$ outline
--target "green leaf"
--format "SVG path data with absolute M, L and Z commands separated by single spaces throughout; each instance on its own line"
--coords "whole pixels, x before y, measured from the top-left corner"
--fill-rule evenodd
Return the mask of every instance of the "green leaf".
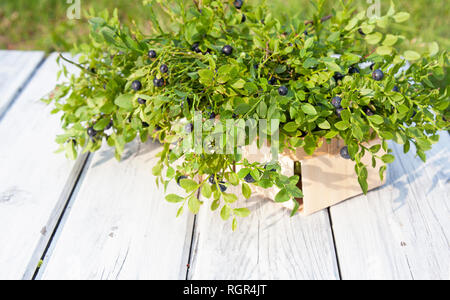
M 201 83 L 206 86 L 208 86 L 212 85 L 214 76 L 214 73 L 209 69 L 203 69 L 197 72 L 200 78 L 200 83 Z
M 398 13 L 393 16 L 394 20 L 398 23 L 401 23 L 406 21 L 410 18 L 410 14 L 406 12 L 400 12 Z
M 109 124 L 111 121 L 110 119 L 106 119 L 104 118 L 99 121 L 94 125 L 94 129 L 97 131 L 101 131 L 105 129 Z
M 331 128 L 330 123 L 326 120 L 322 121 L 322 122 L 318 124 L 319 128 L 324 129 L 329 129 Z
M 249 209 L 247 208 L 238 208 L 233 210 L 234 214 L 239 217 L 248 217 L 250 214 L 251 213 Z
M 134 110 L 133 109 L 133 101 L 134 95 L 132 94 L 124 94 L 117 97 L 114 102 L 116 105 L 128 111 Z
M 365 38 L 367 42 L 368 43 L 372 45 L 377 44 L 380 42 L 383 37 L 383 35 L 381 33 L 377 32 L 366 36 L 366 38 Z
M 291 197 L 287 190 L 283 188 L 284 189 L 281 189 L 279 193 L 275 196 L 275 202 L 280 203 L 286 202 L 290 200 L 291 198 Z
M 246 103 L 243 103 L 239 104 L 236 108 L 234 112 L 235 112 L 235 114 L 241 115 L 247 113 L 251 108 L 252 107 L 248 104 Z
M 240 89 L 244 88 L 245 84 L 245 81 L 243 79 L 239 79 L 239 80 L 232 84 L 232 87 L 236 89 Z
M 166 201 L 170 202 L 171 203 L 178 203 L 184 201 L 184 198 L 175 194 L 170 194 L 165 197 Z
M 387 34 L 384 41 L 383 40 L 383 45 L 388 46 L 393 46 L 397 43 L 398 39 L 398 36 L 393 35 L 391 34 Z
M 242 185 L 242 193 L 245 198 L 248 199 L 250 198 L 252 193 L 251 189 L 248 184 L 244 183 Z
M 233 232 L 236 231 L 237 227 L 237 221 L 236 217 L 234 217 L 232 223 L 232 230 Z
M 238 198 L 235 194 L 225 193 L 223 194 L 224 198 L 224 201 L 228 203 L 233 203 L 237 201 L 238 199 Z
M 197 214 L 199 211 L 201 203 L 194 194 L 193 196 L 189 198 L 188 203 L 188 207 L 191 212 L 195 214 Z
M 211 197 L 212 193 L 211 186 L 208 184 L 204 184 L 201 189 L 202 196 L 208 199 Z
M 405 51 L 403 56 L 404 56 L 405 59 L 410 61 L 414 61 L 420 59 L 420 54 L 414 51 L 408 50 L 409 51 Z
M 319 63 L 317 59 L 313 58 L 307 58 L 303 64 L 303 67 L 306 68 L 310 68 L 315 67 Z
M 347 130 L 350 125 L 348 124 L 350 123 L 348 123 L 344 121 L 340 121 L 334 124 L 337 129 L 341 131 Z
M 225 221 L 229 219 L 231 214 L 231 209 L 228 205 L 224 205 L 221 210 L 220 214 L 221 218 Z
M 298 129 L 298 125 L 294 122 L 290 122 L 286 124 L 283 127 L 284 130 L 288 132 L 294 132 Z
M 311 104 L 307 103 L 301 106 L 302 111 L 307 114 L 310 115 L 317 115 L 317 112 L 315 108 Z
M 235 186 L 239 184 L 239 179 L 238 175 L 234 173 L 229 172 L 225 174 L 225 178 L 233 185 Z
M 193 180 L 189 179 L 184 179 L 180 180 L 180 186 L 188 193 L 193 191 L 197 189 L 198 187 L 198 183 Z
M 377 48 L 377 54 L 382 55 L 389 55 L 391 54 L 393 50 L 392 47 L 388 46 L 381 46 Z
M 250 173 L 251 169 L 247 168 L 241 168 L 243 169 L 239 170 L 238 175 L 239 178 L 241 179 L 245 177 Z
M 395 161 L 395 157 L 393 155 L 389 154 L 386 154 L 382 156 L 382 161 L 385 163 L 393 163 Z
M 375 115 L 371 116 L 366 117 L 372 122 L 378 125 L 379 125 L 384 123 L 384 119 L 380 116 L 378 115 Z

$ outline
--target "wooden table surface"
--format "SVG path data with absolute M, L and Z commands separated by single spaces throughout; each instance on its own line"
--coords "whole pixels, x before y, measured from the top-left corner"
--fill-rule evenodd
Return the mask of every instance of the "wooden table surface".
M 289 211 L 270 201 L 251 197 L 245 204 L 254 212 L 249 218 L 240 220 L 237 232 L 231 232 L 231 226 L 205 205 L 196 217 L 187 213 L 181 218 L 175 218 L 177 207 L 165 202 L 163 192 L 157 189 L 151 170 L 161 146 L 153 143 L 142 144 L 135 142 L 127 146 L 125 159 L 121 162 L 115 161 L 113 151 L 105 147 L 97 153 L 83 156 L 76 161 L 67 161 L 64 155 L 52 153 L 58 148 L 53 139 L 60 130 L 58 116 L 49 114 L 51 109 L 39 100 L 55 86 L 58 68 L 55 53 L 46 58 L 42 52 L 0 51 L 0 279 L 310 279 L 450 279 L 450 220 L 449 216 L 450 172 L 450 139 L 447 132 L 443 132 L 439 143 L 428 153 L 428 161 L 424 165 L 412 152 L 404 156 L 401 146 L 390 144 L 399 158 L 388 168 L 387 185 L 308 217 L 289 217 Z M 179 191 L 177 186 L 171 186 L 172 193 Z

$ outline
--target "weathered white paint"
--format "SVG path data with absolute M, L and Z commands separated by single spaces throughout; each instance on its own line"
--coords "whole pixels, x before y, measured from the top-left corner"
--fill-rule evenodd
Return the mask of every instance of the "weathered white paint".
M 55 246 L 46 258 L 46 264 L 42 271 L 42 279 L 185 279 L 193 227 L 193 215 L 187 214 L 175 219 L 178 206 L 165 202 L 163 189 L 157 189 L 151 169 L 158 160 L 155 155 L 161 151 L 161 146 L 154 143 L 141 144 L 134 142 L 126 148 L 125 160 L 118 162 L 114 159 L 113 149 L 106 148 L 94 155 L 79 190 L 73 197 L 73 204 L 63 228 L 54 241 Z M 181 188 L 172 185 L 168 189 L 168 193 L 181 193 Z
M 224 222 L 220 217 L 218 211 L 212 213 L 209 208 L 210 202 L 206 201 L 197 218 L 189 279 L 196 279 L 307 279 L 339 279 L 338 271 L 332 235 L 327 211 L 325 210 L 308 217 L 297 216 L 290 218 L 290 211 L 271 201 L 260 197 L 253 197 L 248 200 L 239 200 L 238 205 L 247 207 L 253 212 L 250 216 L 239 220 L 237 232 L 232 232 L 231 221 Z
M 415 150 L 405 156 L 400 145 L 391 144 L 398 159 L 388 168 L 387 184 L 365 196 L 356 197 L 330 209 L 336 241 L 337 251 L 342 273 L 343 279 L 450 279 L 450 220 L 449 216 L 450 174 L 450 138 L 447 132 L 443 132 L 439 143 L 428 153 L 428 160 L 425 165 L 414 154 Z
M 25 85 L 27 80 L 39 64 L 44 58 L 44 52 L 38 51 L 33 52 L 17 51 L 8 51 L 0 50 L 0 117 L 1 117 L 17 93 Z
M 76 172 L 71 172 L 80 166 L 68 160 L 62 155 L 58 155 L 53 152 L 58 148 L 54 141 L 56 134 L 60 132 L 59 117 L 55 115 L 50 115 L 51 108 L 39 100 L 51 91 L 56 83 L 56 73 L 58 69 L 53 54 L 37 72 L 11 108 L 5 115 L 0 124 L 0 190 L 0 279 L 11 279 L 30 278 L 30 266 L 36 266 L 51 234 L 57 217 L 61 213 L 56 211 L 63 206 L 61 201 L 65 201 L 77 176 Z

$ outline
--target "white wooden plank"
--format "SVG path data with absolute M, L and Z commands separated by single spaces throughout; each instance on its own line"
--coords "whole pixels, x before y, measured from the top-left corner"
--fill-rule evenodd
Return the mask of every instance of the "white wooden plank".
M 450 186 L 449 182 L 450 172 L 450 139 L 447 132 L 443 132 L 439 143 L 428 154 L 428 162 L 424 164 L 411 153 L 404 155 L 401 146 L 392 144 L 397 159 L 388 169 L 387 185 L 368 194 L 347 201 L 331 209 L 331 213 L 335 235 L 338 256 L 343 279 L 450 279 L 450 232 L 449 203 Z
M 58 67 L 55 61 L 56 56 L 52 54 L 37 71 L 30 82 L 0 123 L 0 138 L 2 145 L 0 151 L 0 279 L 10 279 L 31 278 L 24 275 L 32 274 L 46 245 L 58 217 L 58 212 L 63 206 L 61 201 L 66 201 L 77 175 L 73 168 L 80 169 L 79 164 L 69 161 L 62 155 L 58 155 L 53 152 L 58 148 L 54 141 L 55 137 L 60 131 L 59 116 L 49 114 L 52 108 L 43 103 L 40 99 L 53 89 L 56 83 L 56 75 Z M 34 266 L 30 271 L 29 266 Z
M 163 190 L 157 188 L 151 170 L 157 161 L 156 154 L 161 151 L 161 146 L 153 143 L 141 144 L 134 142 L 127 147 L 126 159 L 119 163 L 114 158 L 113 150 L 106 148 L 94 156 L 78 193 L 74 196 L 72 208 L 63 228 L 54 241 L 54 248 L 45 260 L 46 262 L 39 278 L 46 279 L 185 279 L 194 219 L 192 215 L 186 214 L 179 219 L 175 218 L 177 207 L 165 201 Z M 170 186 L 167 193 L 180 192 L 178 186 Z
M 224 222 L 219 216 L 218 211 L 212 213 L 209 209 L 209 201 L 205 202 L 197 218 L 189 279 L 233 280 L 242 279 L 248 280 L 303 279 L 339 279 L 338 271 L 332 234 L 327 211 L 323 211 L 308 217 L 297 216 L 290 218 L 290 211 L 267 199 L 256 196 L 246 201 L 240 199 L 239 206 L 247 206 L 252 212 L 251 216 L 239 220 L 237 231 L 231 232 L 231 221 Z
M 44 58 L 44 52 L 38 51 L 8 51 L 0 50 L 0 118 L 7 108 L 17 93 L 24 85 L 32 73 Z

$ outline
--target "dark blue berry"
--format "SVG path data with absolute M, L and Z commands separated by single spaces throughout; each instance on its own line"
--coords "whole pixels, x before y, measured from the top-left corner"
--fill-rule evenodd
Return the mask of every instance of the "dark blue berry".
M 199 47 L 199 43 L 194 43 L 192 46 L 191 50 L 197 53 L 201 53 L 201 51 Z
M 255 181 L 255 180 L 250 173 L 246 176 L 245 176 L 244 180 L 248 183 L 254 183 Z
M 87 132 L 88 136 L 92 138 L 93 136 L 94 138 L 97 134 L 97 132 L 93 127 L 89 127 L 87 130 Z
M 228 56 L 232 54 L 233 50 L 233 48 L 229 45 L 227 45 L 223 47 L 222 52 L 224 54 Z
M 242 8 L 243 4 L 243 0 L 235 0 L 234 3 L 235 8 L 240 9 Z
M 226 184 L 225 186 L 225 181 L 224 183 L 223 181 L 219 183 L 219 187 L 222 193 L 224 193 L 227 189 Z
M 144 105 L 146 104 L 146 100 L 141 98 L 138 98 L 137 101 L 139 104 Z
M 180 187 L 181 186 L 180 181 L 184 179 L 187 179 L 188 177 L 183 175 L 179 177 L 178 176 L 177 183 Z
M 302 33 L 306 36 L 308 36 L 308 31 L 306 30 Z
M 242 16 L 241 23 L 244 23 L 246 20 L 246 16 L 244 13 Z
M 164 82 L 164 78 L 159 78 L 159 79 L 155 77 L 153 81 L 154 86 L 156 87 L 160 87 L 164 86 L 165 80 Z
M 336 72 L 333 76 L 333 79 L 334 77 L 335 81 L 339 81 L 343 79 L 344 77 L 344 75 L 338 72 Z
M 211 112 L 209 115 L 209 119 L 215 119 L 216 115 L 214 112 Z
M 346 159 L 350 159 L 351 157 L 348 151 L 348 147 L 346 146 L 344 147 L 340 150 L 340 154 L 342 158 Z
M 168 66 L 165 64 L 164 64 L 160 66 L 160 70 L 162 74 L 163 72 L 163 74 L 168 72 L 169 70 Z
M 277 81 L 276 78 L 272 77 L 268 80 L 268 84 L 271 85 L 275 85 Z
M 131 88 L 136 91 L 137 91 L 141 90 L 142 86 L 141 82 L 137 80 L 135 81 L 133 81 L 131 85 Z
M 372 74 L 372 78 L 377 81 L 379 81 L 383 80 L 384 76 L 384 73 L 379 69 L 375 70 Z
M 358 33 L 362 36 L 366 36 L 366 35 L 360 27 L 358 30 Z
M 216 179 L 214 178 L 218 176 L 214 174 L 210 175 L 210 176 L 208 180 L 210 184 L 215 185 L 216 183 Z
M 342 98 L 337 96 L 333 98 L 332 99 L 332 104 L 336 109 L 341 108 L 341 106 Z
M 368 116 L 373 116 L 374 114 L 374 113 L 371 109 L 367 107 L 366 109 L 365 107 L 365 114 Z
M 282 86 L 280 87 L 279 87 L 278 91 L 279 95 L 284 96 L 286 96 L 288 93 L 288 88 L 286 86 Z
M 108 130 L 112 128 L 113 126 L 113 120 L 111 120 L 105 129 L 106 130 Z
M 155 58 L 156 58 L 157 54 L 156 51 L 152 50 L 151 49 L 148 53 L 148 57 L 152 59 Z
M 393 86 L 395 87 L 391 90 L 394 92 L 395 92 L 399 93 L 400 91 L 399 87 L 397 86 Z
M 348 73 L 352 75 L 353 74 L 360 73 L 360 72 L 359 68 L 355 66 L 351 66 L 348 71 Z
M 342 108 L 337 108 L 336 111 L 336 115 L 340 118 L 341 118 L 341 114 L 344 109 Z
M 144 128 L 148 128 L 150 125 L 146 122 L 142 122 L 142 127 Z

